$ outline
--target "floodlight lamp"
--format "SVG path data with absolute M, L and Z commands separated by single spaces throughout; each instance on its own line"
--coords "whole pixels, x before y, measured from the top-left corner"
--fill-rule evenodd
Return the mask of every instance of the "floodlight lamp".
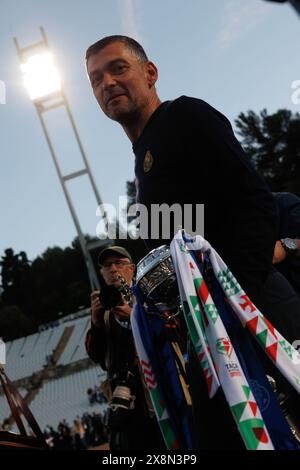
M 21 70 L 24 75 L 24 84 L 28 91 L 30 99 L 34 101 L 57 91 L 61 90 L 61 83 L 59 74 L 53 60 L 53 55 L 49 52 L 40 54 L 36 54 L 29 57 L 25 63 L 21 64 Z

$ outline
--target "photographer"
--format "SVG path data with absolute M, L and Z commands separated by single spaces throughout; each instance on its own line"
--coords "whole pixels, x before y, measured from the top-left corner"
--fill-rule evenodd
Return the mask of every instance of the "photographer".
M 91 295 L 91 327 L 86 336 L 86 351 L 93 361 L 100 364 L 102 368 L 108 372 L 108 380 L 110 404 L 108 427 L 110 450 L 150 450 L 165 449 L 157 422 L 153 412 L 148 393 L 142 382 L 130 324 L 130 318 L 132 307 L 125 300 L 122 292 L 120 305 L 112 306 L 114 298 L 112 286 L 122 291 L 124 280 L 127 286 L 131 286 L 134 275 L 135 269 L 131 256 L 123 247 L 113 246 L 101 251 L 98 258 L 100 272 L 105 284 L 100 292 L 95 290 Z M 103 303 L 107 304 L 105 309 Z

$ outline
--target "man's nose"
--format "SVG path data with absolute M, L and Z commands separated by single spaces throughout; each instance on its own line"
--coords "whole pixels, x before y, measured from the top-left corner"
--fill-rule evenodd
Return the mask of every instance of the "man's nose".
M 112 263 L 110 267 L 110 271 L 113 273 L 118 272 L 117 265 L 116 267 L 115 263 Z
M 112 75 L 109 73 L 105 73 L 103 76 L 102 84 L 104 92 L 107 89 L 114 87 L 116 84 L 116 80 L 113 75 Z

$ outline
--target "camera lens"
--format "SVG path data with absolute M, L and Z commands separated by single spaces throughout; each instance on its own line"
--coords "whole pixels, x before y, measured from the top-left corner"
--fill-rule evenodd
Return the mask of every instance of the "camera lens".
M 110 407 L 113 411 L 119 408 L 129 409 L 133 409 L 134 405 L 134 401 L 135 397 L 131 395 L 131 392 L 128 386 L 124 385 L 118 385 L 114 391 Z

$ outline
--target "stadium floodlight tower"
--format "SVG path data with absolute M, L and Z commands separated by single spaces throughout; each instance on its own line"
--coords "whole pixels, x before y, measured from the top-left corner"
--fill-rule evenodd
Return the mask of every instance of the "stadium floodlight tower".
M 24 82 L 30 97 L 37 111 L 49 148 L 67 203 L 76 228 L 84 258 L 86 263 L 90 282 L 92 289 L 99 288 L 99 282 L 90 251 L 94 248 L 102 246 L 108 241 L 99 240 L 88 243 L 84 236 L 69 192 L 67 186 L 67 181 L 87 175 L 98 205 L 103 208 L 101 198 L 97 188 L 85 153 L 72 115 L 70 107 L 63 89 L 60 77 L 54 61 L 54 57 L 49 47 L 47 38 L 44 29 L 40 27 L 42 39 L 38 42 L 25 47 L 21 48 L 16 38 L 14 40 L 20 61 L 21 65 L 21 69 L 24 75 Z M 64 106 L 70 122 L 82 159 L 83 166 L 77 171 L 64 175 L 61 170 L 58 157 L 46 126 L 46 122 L 44 117 L 45 113 Z M 105 222 L 107 221 L 107 215 L 102 208 L 102 216 Z

